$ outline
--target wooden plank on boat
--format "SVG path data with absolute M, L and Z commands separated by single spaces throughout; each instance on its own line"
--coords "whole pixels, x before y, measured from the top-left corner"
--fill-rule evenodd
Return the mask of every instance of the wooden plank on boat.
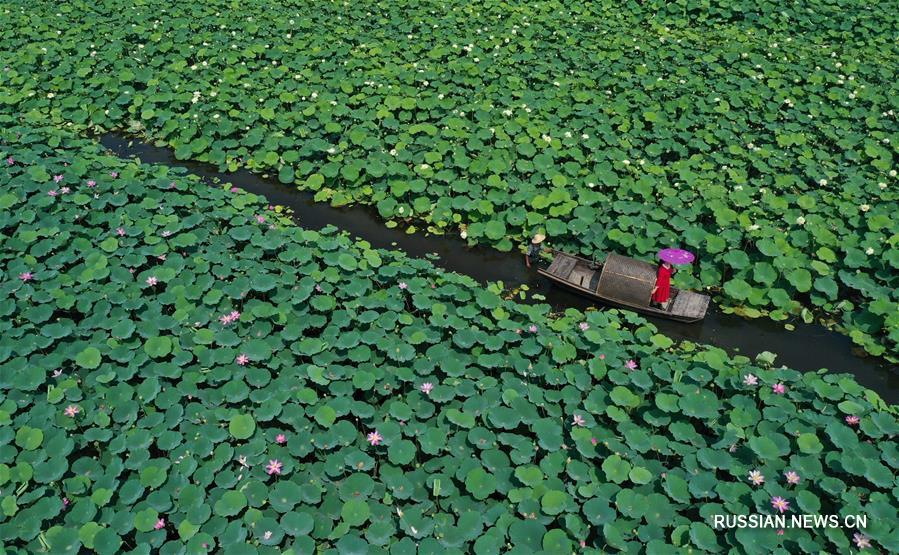
M 546 270 L 547 273 L 554 275 L 556 275 L 559 267 L 568 256 L 561 253 L 556 253 L 551 263 Z
M 681 290 L 673 300 L 670 312 L 674 315 L 694 319 L 700 319 L 704 317 L 710 300 L 708 296 Z
M 577 259 L 566 255 L 557 255 L 553 262 L 554 266 L 558 260 L 558 265 L 553 271 L 552 267 L 548 272 L 553 274 L 564 280 L 568 280 L 571 273 L 577 263 Z

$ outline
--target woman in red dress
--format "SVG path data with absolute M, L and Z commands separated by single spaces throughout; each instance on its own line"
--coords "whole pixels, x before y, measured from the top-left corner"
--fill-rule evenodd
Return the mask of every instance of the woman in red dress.
M 651 302 L 666 308 L 670 297 L 670 286 L 671 276 L 677 271 L 669 262 L 662 262 L 658 269 L 656 283 L 652 290 Z

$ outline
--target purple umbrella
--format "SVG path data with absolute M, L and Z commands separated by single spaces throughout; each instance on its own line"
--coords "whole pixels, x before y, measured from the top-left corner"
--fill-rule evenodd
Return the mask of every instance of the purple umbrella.
M 689 264 L 693 261 L 695 257 L 693 253 L 682 249 L 672 248 L 669 248 L 659 251 L 658 255 L 661 260 L 677 265 Z

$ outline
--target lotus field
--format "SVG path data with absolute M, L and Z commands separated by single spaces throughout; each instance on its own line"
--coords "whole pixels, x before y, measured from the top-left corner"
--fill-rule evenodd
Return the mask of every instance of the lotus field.
M 510 251 L 537 230 L 549 234 L 554 246 L 588 255 L 611 250 L 649 259 L 663 247 L 684 246 L 701 255 L 692 274 L 681 273 L 682 286 L 713 290 L 720 305 L 745 316 L 835 324 L 870 353 L 899 361 L 899 241 L 896 114 L 899 11 L 874 2 L 662 2 L 622 3 L 416 1 L 276 3 L 248 0 L 227 5 L 209 2 L 5 1 L 0 39 L 4 70 L 0 83 L 0 102 L 29 117 L 39 114 L 76 129 L 123 129 L 173 146 L 179 157 L 268 173 L 336 205 L 373 204 L 389 226 L 465 235 L 469 241 Z
M 0 540 L 8 553 L 470 553 L 741 552 L 895 552 L 899 549 L 897 420 L 893 410 L 848 376 L 774 368 L 769 354 L 755 360 L 689 344 L 676 347 L 641 318 L 612 311 L 549 313 L 549 306 L 512 303 L 496 290 L 395 252 L 374 250 L 333 231 L 305 232 L 254 195 L 229 186 L 212 187 L 172 169 L 121 161 L 86 139 L 36 123 L 25 127 L 5 115 L 0 136 L 0 228 L 2 267 L 0 313 Z M 830 512 L 870 515 L 865 530 L 712 530 L 709 517 L 719 513 L 813 514 Z
M 335 206 L 370 205 L 385 226 L 413 233 L 461 236 L 469 245 L 516 252 L 537 232 L 553 247 L 591 259 L 610 251 L 653 262 L 661 248 L 687 249 L 696 261 L 680 267 L 675 286 L 711 294 L 720 311 L 782 322 L 785 335 L 801 321 L 836 327 L 869 355 L 899 363 L 899 84 L 899 10 L 871 0 L 771 2 L 574 2 L 550 1 L 214 2 L 5 0 L 0 9 L 0 554 L 462 555 L 899 553 L 899 411 L 847 374 L 791 370 L 766 351 L 751 357 L 672 338 L 632 312 L 554 307 L 516 284 L 482 283 L 395 250 L 381 250 L 334 227 L 306 230 L 303 219 L 234 183 L 206 182 L 180 168 L 117 158 L 97 142 L 109 130 L 170 148 L 177 158 L 256 172 Z M 785 525 L 750 527 L 714 524 L 722 514 L 787 518 Z M 794 526 L 792 518 L 837 515 L 840 526 Z

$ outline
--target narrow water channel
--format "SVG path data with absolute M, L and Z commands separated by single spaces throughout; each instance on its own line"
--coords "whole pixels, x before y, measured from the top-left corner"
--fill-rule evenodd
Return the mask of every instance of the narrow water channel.
M 246 171 L 220 172 L 214 165 L 175 159 L 173 149 L 155 146 L 117 133 L 108 133 L 98 138 L 106 148 L 123 158 L 138 158 L 141 162 L 184 167 L 191 173 L 209 181 L 218 179 L 267 198 L 270 203 L 291 208 L 298 224 L 307 229 L 318 229 L 332 225 L 368 242 L 377 248 L 398 249 L 414 257 L 436 254 L 435 264 L 447 270 L 471 276 L 480 282 L 503 281 L 508 288 L 527 283 L 531 293 L 541 293 L 554 309 L 601 307 L 582 297 L 554 285 L 534 270 L 527 270 L 521 254 L 500 252 L 484 246 L 470 247 L 461 238 L 420 233 L 408 234 L 403 230 L 387 228 L 374 209 L 366 206 L 336 207 L 314 201 L 313 195 Z M 848 337 L 815 324 L 794 323 L 795 331 L 785 330 L 781 324 L 763 318 L 752 320 L 724 313 L 712 304 L 703 322 L 688 324 L 644 316 L 669 338 L 714 345 L 730 352 L 752 357 L 765 350 L 777 354 L 776 362 L 801 371 L 814 371 L 823 368 L 836 372 L 853 374 L 861 384 L 877 392 L 888 403 L 899 404 L 899 369 L 883 360 L 863 355 Z

